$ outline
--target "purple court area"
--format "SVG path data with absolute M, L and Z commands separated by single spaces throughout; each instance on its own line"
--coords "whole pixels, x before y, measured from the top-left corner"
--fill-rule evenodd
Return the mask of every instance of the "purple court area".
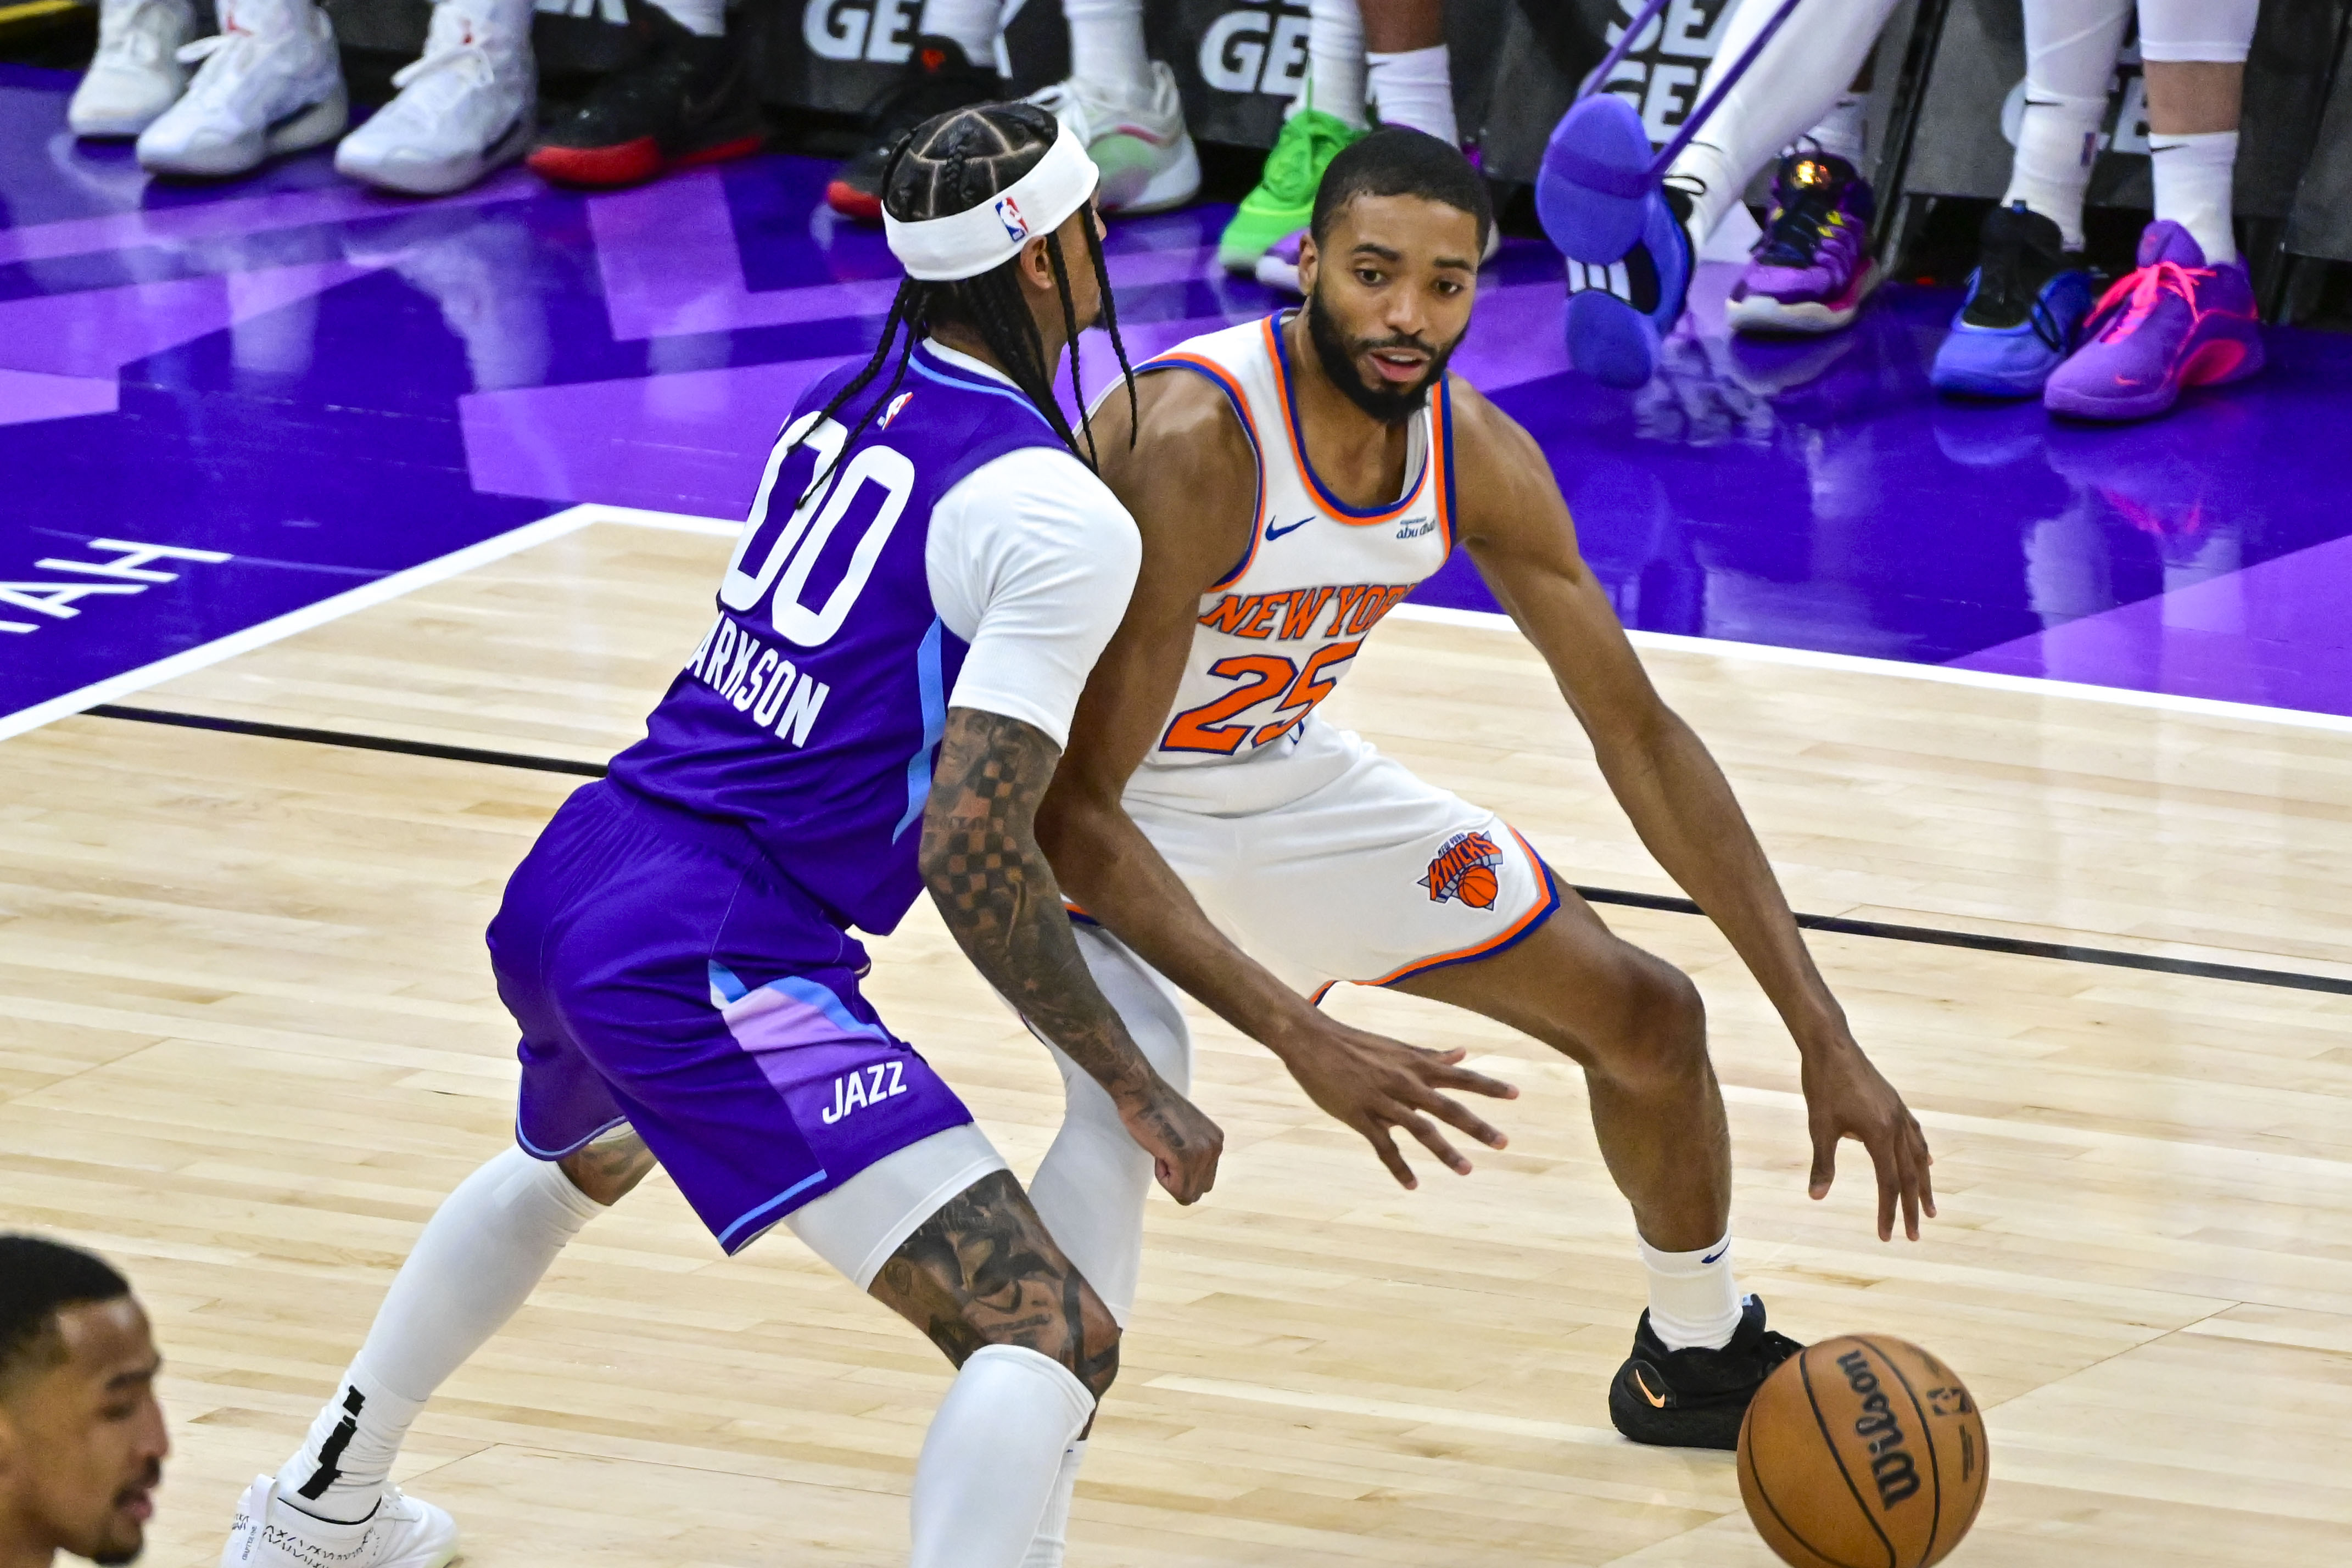
M 871 344 L 896 275 L 878 234 L 835 221 L 821 202 L 824 165 L 768 157 L 611 195 L 558 193 L 514 170 L 455 200 L 408 204 L 341 183 L 320 152 L 232 185 L 178 189 L 148 182 L 123 149 L 77 145 L 62 124 L 70 77 L 0 67 L 0 716 L 78 690 L 589 501 L 730 517 L 745 510 L 775 426 L 806 382 Z M 1953 293 L 1890 287 L 1848 334 L 1793 343 L 1731 340 L 1720 324 L 1727 269 L 1708 269 L 1660 380 L 1636 394 L 1604 390 L 1566 368 L 1559 259 L 1540 242 L 1511 241 L 1489 273 L 1458 370 L 1536 433 L 1571 500 L 1585 550 L 1631 626 L 1655 631 L 2352 716 L 2352 339 L 2277 329 L 2265 376 L 2142 427 L 2057 426 L 2038 408 L 1946 403 L 1925 379 Z M 1110 242 L 1128 348 L 1137 357 L 1282 302 L 1212 264 L 1223 208 L 1119 224 Z M 1464 557 L 1417 595 L 1454 608 L 1495 608 Z M 1115 367 L 1098 333 L 1082 345 L 1088 385 Z

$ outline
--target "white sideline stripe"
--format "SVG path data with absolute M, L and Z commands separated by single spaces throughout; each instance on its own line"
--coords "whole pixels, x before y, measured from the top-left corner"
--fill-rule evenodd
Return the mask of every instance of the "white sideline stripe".
M 1629 629 L 1627 634 L 1636 648 L 1696 653 L 1799 667 L 1882 675 L 2042 696 L 2063 697 L 2213 717 L 2253 720 L 2352 735 L 2352 716 L 2026 676 Z M 1507 614 L 1404 603 L 1389 612 L 1396 618 L 1518 634 L 1516 625 Z
M 1146 1387 L 1251 1403 L 1472 1430 L 1586 1446 L 1625 1447 L 1627 1441 L 1613 1430 L 1485 1412 L 1332 1394 L 1319 1394 L 1178 1375 L 1165 1375 L 1150 1379 Z
M 10 738 L 64 717 L 202 669 L 307 630 L 383 603 L 600 522 L 732 538 L 741 528 L 740 522 L 597 504 L 583 504 L 246 629 L 0 717 L 0 740 Z

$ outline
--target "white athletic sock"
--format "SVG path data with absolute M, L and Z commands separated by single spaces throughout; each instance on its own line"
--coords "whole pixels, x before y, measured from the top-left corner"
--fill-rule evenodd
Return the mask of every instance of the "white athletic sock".
M 376 1507 L 408 1427 L 436 1389 L 514 1313 L 567 1242 L 603 1207 L 575 1188 L 557 1166 L 510 1148 L 479 1167 L 446 1198 L 425 1228 L 392 1285 L 361 1350 L 298 1452 L 278 1472 L 287 1501 L 321 1519 L 347 1523 L 366 1518 Z
M 2233 131 L 2188 135 L 2151 135 L 2149 139 L 2157 219 L 2180 223 L 2197 241 L 2210 265 L 2221 265 L 2237 257 L 2232 227 L 2232 180 L 2241 135 Z
M 1816 0 L 1781 27 L 1671 168 L 1686 190 L 1698 181 L 1689 228 L 1696 246 L 1701 244 L 1754 176 L 1846 94 L 1896 0 Z M 1701 101 L 1777 9 L 1777 0 L 1737 0 L 1737 7 L 1694 102 Z
M 1298 103 L 1333 115 L 1353 127 L 1368 127 L 1365 50 L 1358 0 L 1309 0 L 1309 69 Z
M 1647 1274 L 1651 1329 L 1670 1350 L 1696 1347 L 1720 1348 L 1729 1343 L 1742 1318 L 1742 1301 L 1733 1276 L 1728 1235 L 1716 1246 L 1687 1252 L 1663 1252 L 1643 1239 L 1638 1243 Z
M 1149 98 L 1154 84 L 1145 41 L 1142 0 L 1064 0 L 1063 9 L 1070 39 L 1073 78 L 1133 100 Z
M 2009 188 L 2002 199 L 2004 206 L 2020 203 L 2057 223 L 2067 249 L 2081 248 L 2084 199 L 2096 152 L 2096 137 L 2108 104 L 2109 87 L 2133 0 L 2030 0 L 2024 14 L 2027 68 L 2025 102 Z
M 1046 1042 L 1066 1086 L 1064 1124 L 1027 1186 L 1030 1199 L 1047 1228 L 1121 1326 L 1130 1318 L 1139 1280 L 1144 1204 L 1154 1184 L 1152 1162 L 1129 1134 L 1108 1093 L 1068 1057 Z M 1181 1093 L 1190 1090 L 1192 1056 L 1189 1030 L 1172 988 L 1121 944 L 1099 928 L 1076 927 L 1073 935 L 1093 978 L 1157 1073 Z
M 724 35 L 724 0 L 651 0 L 655 5 L 689 32 L 701 37 L 717 37 Z
M 1442 44 L 1411 51 L 1369 52 L 1365 55 L 1369 90 L 1383 124 L 1410 127 L 1458 147 L 1459 136 L 1451 79 L 1448 47 Z
M 1001 26 L 999 0 L 925 0 L 921 14 L 920 33 L 950 38 L 961 46 L 972 64 L 985 68 L 993 61 Z M 1099 5 L 1103 0 L 1076 0 L 1070 10 L 1090 3 Z M 1074 46 L 1080 31 L 1073 16 L 1071 28 Z
M 1065 1451 L 1054 1489 L 1020 1568 L 1063 1568 L 1066 1546 L 1067 1524 L 1074 1495 L 1075 1483 L 1088 1444 L 1084 1438 L 1072 1442 Z
M 2041 94 L 2030 80 L 2010 183 L 2001 204 L 2020 204 L 2056 223 L 2067 249 L 2079 250 L 2084 244 L 2083 221 L 2084 198 L 2096 152 L 2097 132 L 2108 104 L 2105 98 L 2078 99 Z
M 1865 164 L 1867 94 L 1849 90 L 1805 135 L 1825 154 L 1844 159 L 1867 179 L 1871 172 Z
M 1096 1402 L 1083 1383 L 1062 1364 L 1027 1347 L 990 1343 L 971 1354 L 934 1416 L 919 1457 L 910 1500 L 912 1546 L 909 1568 L 1021 1568 L 1057 1485 L 1066 1454 L 1092 1416 Z

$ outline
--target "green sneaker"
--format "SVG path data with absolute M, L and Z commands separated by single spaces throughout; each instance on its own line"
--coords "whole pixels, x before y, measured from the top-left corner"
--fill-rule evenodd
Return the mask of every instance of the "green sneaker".
M 1245 196 L 1220 238 L 1218 262 L 1229 271 L 1253 274 L 1260 259 L 1276 242 L 1309 225 L 1316 192 L 1325 170 L 1338 153 L 1368 133 L 1327 112 L 1308 108 L 1291 115 L 1266 157 L 1260 183 Z

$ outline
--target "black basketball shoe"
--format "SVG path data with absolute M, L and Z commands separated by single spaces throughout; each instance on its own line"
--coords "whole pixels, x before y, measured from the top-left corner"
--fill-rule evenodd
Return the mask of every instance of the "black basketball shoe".
M 1009 96 L 1003 79 L 992 67 L 974 66 L 959 43 L 944 37 L 924 36 L 916 39 L 898 80 L 875 99 L 866 111 L 867 147 L 839 166 L 825 193 L 829 205 L 843 215 L 869 224 L 881 222 L 881 180 L 890 152 L 902 136 L 931 117 L 970 105 L 998 100 Z
M 645 50 L 599 81 L 584 101 L 544 128 L 526 162 L 551 183 L 594 189 L 638 184 L 675 169 L 750 155 L 761 150 L 766 135 L 740 39 L 692 34 L 654 5 L 637 12 L 650 31 Z
M 1633 1351 L 1612 1385 L 1609 1404 L 1612 1425 L 1633 1442 L 1659 1446 L 1733 1450 L 1749 1400 L 1774 1369 L 1803 1348 L 1798 1342 L 1767 1329 L 1764 1303 L 1752 1294 L 1745 1300 L 1741 1322 L 1728 1344 L 1719 1349 L 1667 1349 L 1653 1332 L 1646 1310 L 1638 1325 Z

